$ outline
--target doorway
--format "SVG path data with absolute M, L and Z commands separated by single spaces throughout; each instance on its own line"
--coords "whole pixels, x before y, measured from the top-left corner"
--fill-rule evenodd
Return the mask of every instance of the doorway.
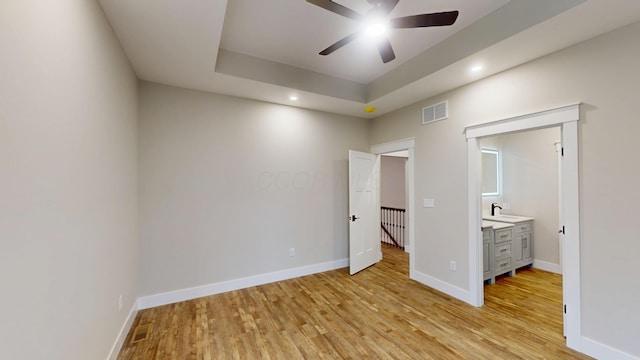
M 506 286 L 517 291 L 539 283 L 538 278 L 549 285 L 540 287 L 549 290 L 549 300 L 554 299 L 542 309 L 551 311 L 545 315 L 552 321 L 556 321 L 560 324 L 565 323 L 560 311 L 562 307 L 562 284 L 559 280 L 549 281 L 552 277 L 537 270 L 561 274 L 560 247 L 560 235 L 558 231 L 562 222 L 560 214 L 561 204 L 559 196 L 559 175 L 561 160 L 558 156 L 557 146 L 562 133 L 559 126 L 546 128 L 522 131 L 480 138 L 482 153 L 482 225 L 492 227 L 483 230 L 484 302 L 489 302 L 489 294 L 496 293 L 493 283 L 500 287 Z M 527 280 L 510 278 L 517 275 L 524 275 Z M 509 268 L 500 267 L 505 263 L 510 262 Z M 499 221 L 497 223 L 485 222 L 485 220 Z M 509 241 L 501 240 L 506 237 Z M 532 267 L 536 270 L 527 270 Z M 517 285 L 522 286 L 517 290 Z
M 514 220 L 510 220 L 508 216 L 517 216 L 533 218 L 533 223 L 520 225 L 531 227 L 530 235 L 526 235 L 527 245 L 519 235 L 520 242 L 513 241 L 511 252 L 514 257 L 514 270 L 530 265 L 542 270 L 561 274 L 560 247 L 558 231 L 560 227 L 559 170 L 560 159 L 556 147 L 561 135 L 559 126 L 546 128 L 524 131 L 481 138 L 482 158 L 482 212 L 483 220 L 497 220 L 489 218 L 493 207 L 495 215 L 507 215 L 503 222 L 518 224 Z M 514 237 L 523 231 L 514 229 Z
M 405 251 L 409 252 L 409 278 L 413 279 L 415 273 L 414 266 L 415 268 L 414 250 L 414 214 L 415 204 L 414 197 L 414 158 L 415 138 L 409 138 L 400 140 L 371 146 L 371 153 L 381 156 L 381 155 L 395 152 L 406 151 L 406 166 L 405 170 L 406 188 L 406 209 L 405 216 L 406 236 Z
M 406 230 L 406 209 L 407 197 L 406 184 L 407 180 L 406 175 L 406 164 L 408 156 L 408 151 L 404 150 L 380 155 L 380 202 L 381 240 L 382 244 L 408 252 L 408 244 Z
M 480 139 L 484 137 L 534 129 L 561 126 L 561 141 L 563 145 L 563 153 L 560 180 L 560 201 L 562 205 L 561 216 L 563 220 L 562 228 L 564 229 L 560 236 L 563 247 L 562 255 L 563 273 L 563 298 L 565 313 L 566 340 L 568 347 L 580 351 L 581 335 L 580 290 L 580 259 L 579 214 L 578 131 L 577 123 L 580 117 L 579 103 L 566 106 L 478 125 L 468 126 L 465 130 L 468 147 L 468 196 L 469 242 L 469 284 L 470 294 L 469 303 L 475 306 L 483 306 L 484 296 L 482 263 L 481 202 L 481 154 Z

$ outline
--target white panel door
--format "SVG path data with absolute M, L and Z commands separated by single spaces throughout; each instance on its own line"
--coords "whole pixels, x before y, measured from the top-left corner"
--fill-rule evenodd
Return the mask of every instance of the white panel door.
M 350 274 L 352 275 L 372 265 L 381 260 L 379 180 L 380 174 L 379 157 L 376 155 L 350 150 L 349 155 L 349 224 Z

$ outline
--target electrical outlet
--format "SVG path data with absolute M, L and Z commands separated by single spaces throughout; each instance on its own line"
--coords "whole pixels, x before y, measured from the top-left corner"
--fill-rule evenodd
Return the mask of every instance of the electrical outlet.
M 295 248 L 290 248 L 289 251 L 289 256 L 291 257 L 295 256 Z
M 452 261 L 454 260 L 450 261 L 450 270 L 452 271 L 456 271 L 457 267 L 456 261 Z
M 502 208 L 506 210 L 509 209 L 510 209 L 510 203 L 503 203 L 502 206 Z
M 118 311 L 120 312 L 122 310 L 123 304 L 123 296 L 121 295 L 119 295 L 118 302 Z

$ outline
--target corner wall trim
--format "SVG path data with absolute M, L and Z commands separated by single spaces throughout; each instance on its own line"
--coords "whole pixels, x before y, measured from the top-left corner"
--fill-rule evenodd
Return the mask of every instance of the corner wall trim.
M 107 358 L 107 360 L 116 360 L 130 330 L 137 314 L 138 310 L 138 300 L 136 300 L 131 308 L 127 317 L 117 336 L 116 340 L 113 345 Z
M 471 304 L 469 291 L 463 289 L 428 275 L 418 271 L 416 271 L 411 275 L 413 275 L 412 279 L 417 281 L 427 286 L 444 293 L 455 298 L 465 302 Z
M 583 353 L 588 355 L 597 359 L 606 359 L 629 360 L 640 360 L 640 358 L 603 344 L 597 342 L 588 338 L 583 337 L 582 339 L 581 350 Z
M 343 268 L 349 265 L 349 259 L 341 259 L 332 261 L 263 274 L 231 280 L 178 290 L 146 296 L 140 297 L 138 300 L 139 309 L 145 309 L 193 299 L 197 298 L 264 284 L 275 282 L 332 270 Z

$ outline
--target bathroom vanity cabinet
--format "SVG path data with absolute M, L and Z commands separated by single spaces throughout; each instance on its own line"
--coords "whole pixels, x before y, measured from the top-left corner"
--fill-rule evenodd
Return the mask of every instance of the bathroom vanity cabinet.
M 495 256 L 492 270 L 492 279 L 499 275 L 512 271 L 511 275 L 515 275 L 515 270 L 519 268 L 533 264 L 533 218 L 529 217 L 502 214 L 493 216 L 483 216 L 483 225 L 492 226 L 494 233 L 494 248 Z M 502 228 L 497 224 L 508 224 L 510 228 Z
M 493 277 L 507 273 L 511 273 L 512 276 L 512 256 L 513 234 L 512 227 L 511 227 L 494 231 L 494 266 Z
M 495 283 L 495 277 L 507 273 L 513 276 L 513 261 L 512 256 L 513 234 L 513 229 L 514 225 L 509 223 L 488 221 L 483 221 L 483 279 L 491 283 Z
M 492 253 L 493 245 L 493 235 L 494 233 L 492 227 L 483 227 L 483 279 L 484 281 L 492 279 L 491 270 L 492 269 L 491 262 L 491 258 L 490 254 Z
M 533 227 L 533 221 L 525 221 L 523 222 L 515 223 L 513 230 L 513 253 L 514 269 L 515 269 L 530 265 L 533 263 L 532 251 Z

